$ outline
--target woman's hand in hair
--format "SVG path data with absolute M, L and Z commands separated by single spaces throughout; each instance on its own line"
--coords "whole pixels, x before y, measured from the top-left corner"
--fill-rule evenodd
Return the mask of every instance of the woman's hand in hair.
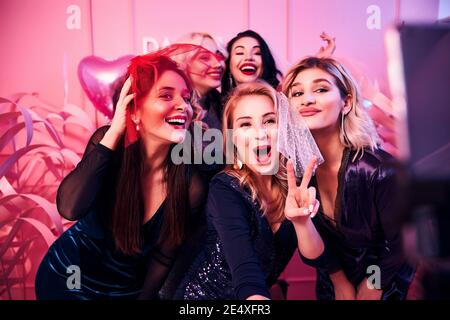
M 327 43 L 326 47 L 321 47 L 319 51 L 316 55 L 316 56 L 320 58 L 324 58 L 331 57 L 334 52 L 336 48 L 335 37 L 331 38 L 329 35 L 324 32 L 322 32 L 321 36 L 320 34 L 321 39 Z
M 129 77 L 125 82 L 123 86 L 121 91 L 120 96 L 116 105 L 115 112 L 110 127 L 103 138 L 100 142 L 102 144 L 110 149 L 114 150 L 116 147 L 118 142 L 125 131 L 126 125 L 126 112 L 128 104 L 131 102 L 135 95 L 136 94 L 128 94 L 130 90 L 131 86 L 131 80 Z
M 313 187 L 308 187 L 314 171 L 314 169 L 317 163 L 317 159 L 313 158 L 309 163 L 305 170 L 300 186 L 297 186 L 296 181 L 292 159 L 287 161 L 287 167 L 288 193 L 287 195 L 285 207 L 285 216 L 294 223 L 297 222 L 302 222 L 307 219 L 314 217 L 318 210 L 319 206 L 319 202 L 316 198 L 316 189 Z

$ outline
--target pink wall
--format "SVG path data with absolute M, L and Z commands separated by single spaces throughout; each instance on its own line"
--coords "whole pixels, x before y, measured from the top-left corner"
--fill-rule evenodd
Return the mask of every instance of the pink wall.
M 18 0 L 10 1 L 0 0 L 0 96 L 7 96 L 17 92 L 38 92 L 43 99 L 54 105 L 63 107 L 65 103 L 77 104 L 92 116 L 100 118 L 99 123 L 106 121 L 95 110 L 83 92 L 77 77 L 77 65 L 82 58 L 93 54 L 104 58 L 113 59 L 126 54 L 138 54 L 144 51 L 144 38 L 151 49 L 172 42 L 189 31 L 202 31 L 212 33 L 226 42 L 239 31 L 251 28 L 262 34 L 269 44 L 283 72 L 302 56 L 315 53 L 322 44 L 319 38 L 320 32 L 325 31 L 337 38 L 336 56 L 351 61 L 367 74 L 372 79 L 378 81 L 383 92 L 387 94 L 384 42 L 383 37 L 385 29 L 395 21 L 433 21 L 437 19 L 441 2 L 437 0 L 228 0 L 221 1 L 201 0 L 182 1 L 172 0 L 149 1 L 143 0 Z M 314 271 L 304 266 L 296 256 L 283 275 L 290 283 L 289 298 L 314 298 Z
M 85 108 L 92 108 L 82 91 L 76 73 L 78 62 L 85 56 L 92 54 L 111 59 L 130 53 L 138 54 L 143 52 L 143 38 L 150 38 L 160 46 L 168 42 L 173 42 L 184 33 L 197 30 L 209 32 L 226 41 L 238 32 L 247 28 L 253 28 L 264 36 L 273 50 L 283 72 L 302 56 L 315 53 L 322 44 L 318 35 L 324 30 L 337 38 L 336 56 L 346 58 L 361 66 L 370 77 L 379 81 L 382 88 L 386 88 L 385 55 L 383 41 L 383 31 L 396 20 L 417 21 L 434 21 L 438 16 L 439 0 L 357 0 L 340 1 L 336 0 L 239 0 L 215 1 L 203 0 L 183 1 L 171 0 L 157 1 L 135 0 L 39 0 L 0 1 L 0 42 L 2 46 L 0 53 L 0 95 L 5 96 L 19 91 L 36 92 L 53 104 L 60 105 L 64 104 L 64 62 L 66 58 L 68 71 L 67 79 L 68 89 L 67 101 Z M 74 15 L 66 11 L 71 6 L 78 6 L 80 21 L 79 29 L 69 29 L 67 24 Z M 370 9 L 379 11 L 380 30 L 374 23 L 372 30 L 367 27 L 367 22 L 374 15 Z M 150 42 L 150 49 L 155 47 Z
M 67 60 L 69 89 L 68 98 L 71 102 L 80 105 L 84 104 L 84 96 L 81 91 L 76 72 L 77 65 L 81 58 L 92 53 L 89 11 L 89 0 L 75 1 L 64 0 L 60 1 L 46 0 L 39 1 L 27 0 L 20 0 L 16 1 L 0 1 L 0 41 L 1 45 L 0 58 L 0 95 L 4 96 L 18 92 L 37 92 L 44 98 L 54 104 L 62 105 L 64 101 L 64 79 L 63 72 L 65 55 Z M 75 3 L 81 10 L 81 30 L 69 30 L 66 26 L 66 10 L 68 6 Z
M 337 40 L 336 56 L 361 64 L 370 77 L 385 82 L 386 78 L 383 38 L 384 30 L 394 22 L 396 15 L 395 8 L 396 0 L 385 0 L 373 1 L 369 0 L 351 1 L 327 0 L 318 0 L 313 2 L 295 1 L 291 3 L 291 10 L 292 30 L 289 36 L 290 42 L 294 44 L 290 46 L 289 55 L 290 61 L 295 60 L 304 55 L 315 51 L 321 44 L 317 35 L 324 31 L 331 33 Z M 374 15 L 374 24 L 370 24 Z

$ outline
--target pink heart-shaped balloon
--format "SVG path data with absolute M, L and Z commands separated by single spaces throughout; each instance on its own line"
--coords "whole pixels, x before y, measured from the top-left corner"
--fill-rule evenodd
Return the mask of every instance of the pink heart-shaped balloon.
M 89 56 L 82 59 L 78 66 L 78 76 L 83 89 L 94 106 L 98 110 L 111 119 L 114 113 L 113 96 L 115 92 L 121 84 L 122 78 L 126 73 L 129 62 L 134 56 L 132 55 L 126 55 L 114 60 L 108 60 L 95 56 Z

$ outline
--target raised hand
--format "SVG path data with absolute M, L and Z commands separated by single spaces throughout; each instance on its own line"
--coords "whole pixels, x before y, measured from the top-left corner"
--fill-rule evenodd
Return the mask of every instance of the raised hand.
M 320 34 L 321 39 L 327 43 L 327 45 L 325 48 L 323 47 L 322 46 L 317 54 L 317 57 L 322 58 L 331 57 L 334 52 L 336 48 L 335 38 L 333 37 L 332 39 L 330 36 L 324 32 L 322 32 L 321 36 Z
M 130 90 L 131 86 L 131 81 L 130 76 L 125 82 L 121 90 L 120 95 L 118 100 L 113 118 L 109 129 L 106 133 L 104 138 L 99 142 L 109 148 L 114 150 L 120 138 L 123 134 L 125 130 L 126 126 L 126 112 L 128 104 L 131 102 L 135 95 L 136 94 L 128 94 Z
M 297 186 L 296 181 L 292 159 L 287 161 L 287 167 L 288 193 L 287 195 L 285 209 L 285 216 L 294 223 L 299 222 L 304 222 L 306 219 L 314 217 L 319 208 L 319 202 L 316 198 L 316 189 L 313 187 L 308 187 L 318 160 L 314 157 L 308 165 L 305 170 L 300 186 Z
M 134 98 L 135 94 L 127 94 L 130 90 L 131 86 L 131 81 L 130 76 L 124 83 L 123 87 L 122 87 L 118 101 L 116 105 L 115 113 L 114 114 L 111 125 L 111 130 L 115 132 L 117 135 L 121 135 L 124 133 L 126 125 L 126 110 L 128 105 L 131 101 Z

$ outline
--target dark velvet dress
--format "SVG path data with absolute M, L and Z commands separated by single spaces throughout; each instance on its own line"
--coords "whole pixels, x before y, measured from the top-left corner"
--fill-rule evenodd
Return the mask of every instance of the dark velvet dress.
M 257 294 L 270 297 L 269 289 L 276 281 L 290 260 L 297 247 L 297 239 L 294 227 L 290 221 L 284 220 L 275 235 L 272 231 L 267 219 L 263 216 L 259 206 L 251 197 L 248 191 L 243 189 L 236 178 L 222 172 L 211 180 L 206 209 L 208 231 L 205 246 L 193 264 L 177 291 L 175 298 L 180 299 L 199 300 L 232 299 L 244 299 Z M 318 264 L 323 257 L 321 256 L 312 262 Z
M 387 153 L 379 149 L 374 151 L 366 150 L 361 158 L 352 161 L 355 153 L 347 148 L 344 152 L 338 179 L 338 189 L 334 216 L 336 221 L 333 221 L 323 213 L 321 207 L 313 221 L 325 244 L 328 259 L 326 267 L 303 260 L 308 264 L 317 267 L 317 282 L 316 286 L 317 298 L 329 300 L 334 299 L 334 288 L 328 274 L 342 269 L 350 281 L 356 288 L 363 279 L 372 275 L 373 271 L 367 271 L 369 266 L 374 265 L 379 266 L 381 273 L 381 288 L 383 292 L 382 299 L 405 299 L 410 284 L 414 274 L 414 268 L 407 263 L 402 250 L 402 243 L 398 218 L 394 206 L 394 201 L 396 194 L 395 172 L 392 165 L 393 158 Z M 314 178 L 311 185 L 318 186 Z
M 109 149 L 99 143 L 109 127 L 102 127 L 96 131 L 90 140 L 82 159 L 75 169 L 62 181 L 57 194 L 57 208 L 62 215 L 78 221 L 55 241 L 49 249 L 39 267 L 35 282 L 36 295 L 38 299 L 136 299 L 142 291 L 145 282 L 149 282 L 156 298 L 159 289 L 164 281 L 174 260 L 161 253 L 161 248 L 157 245 L 163 220 L 165 201 L 160 206 L 150 220 L 143 225 L 144 235 L 144 243 L 141 253 L 131 256 L 122 254 L 115 249 L 113 238 L 109 227 L 109 217 L 114 203 L 118 157 L 117 152 Z M 81 289 L 69 288 L 67 282 L 72 273 L 67 271 L 70 265 L 78 266 L 81 274 Z M 195 195 L 195 205 L 190 209 L 194 224 L 201 220 L 202 204 Z

